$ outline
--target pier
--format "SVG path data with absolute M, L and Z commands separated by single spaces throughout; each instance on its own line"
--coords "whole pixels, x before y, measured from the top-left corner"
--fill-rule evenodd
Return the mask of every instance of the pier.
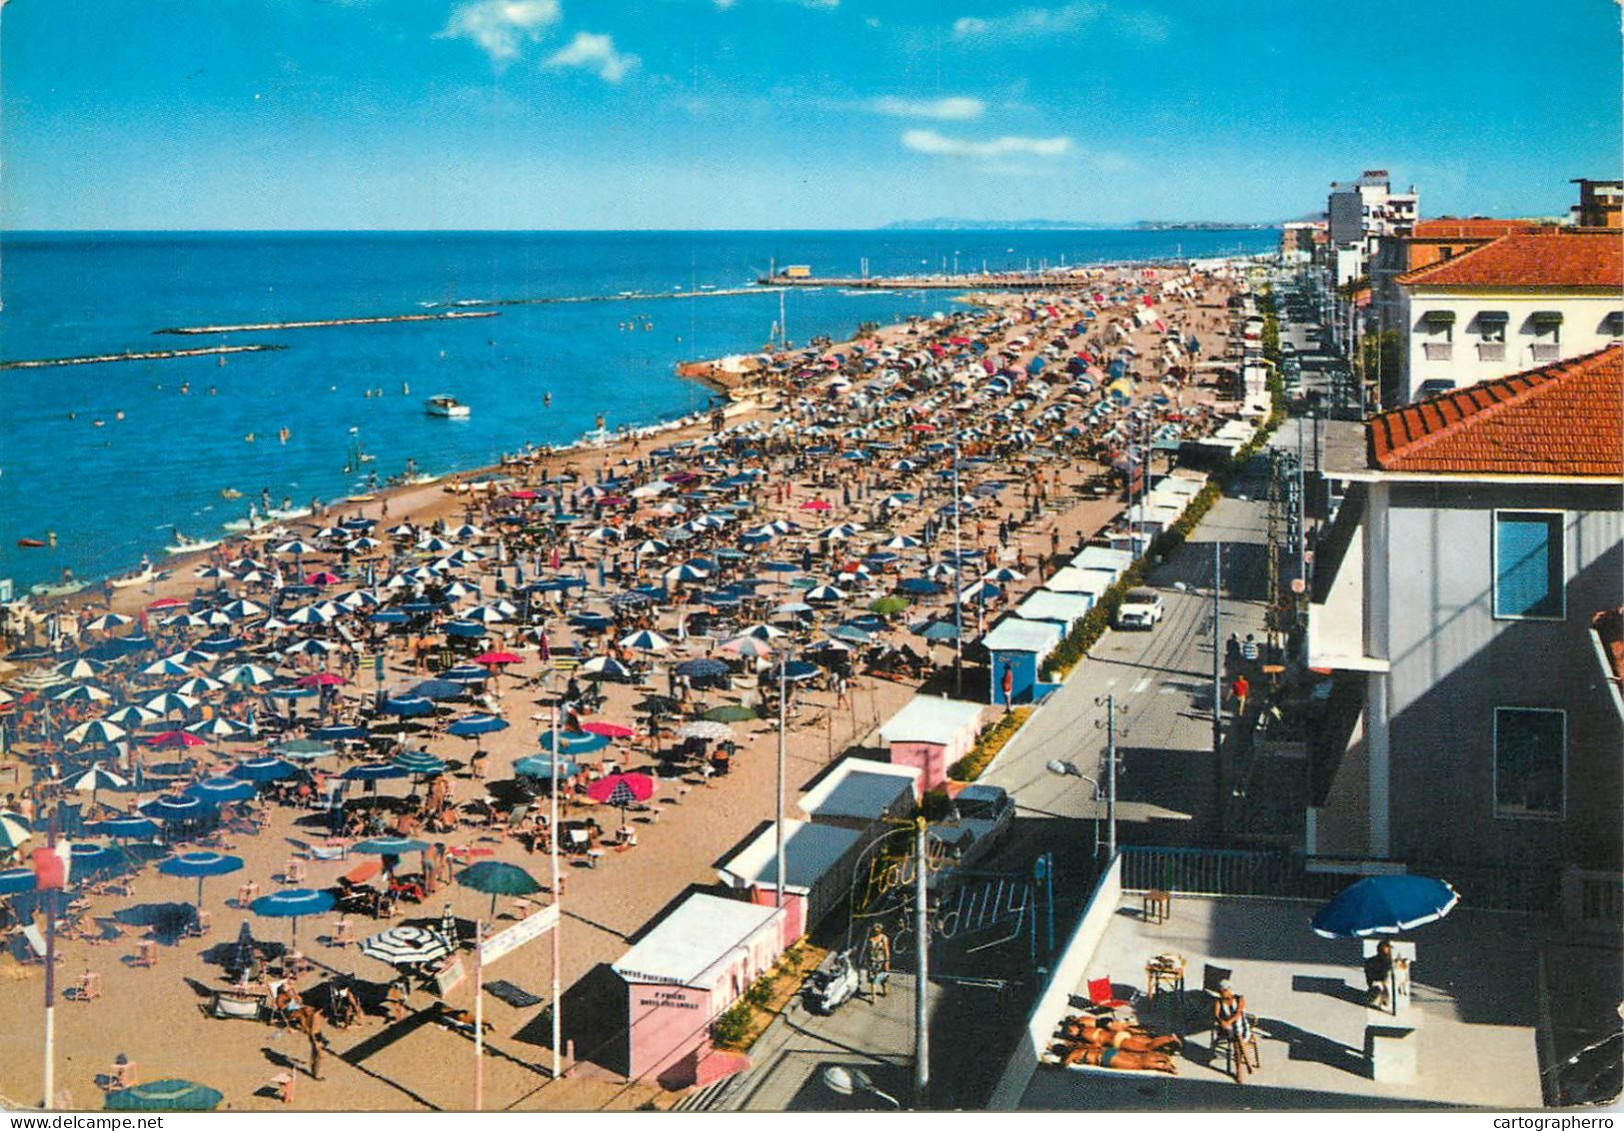
M 749 295 L 770 293 L 764 287 L 772 284 L 758 284 L 738 287 L 666 292 L 630 292 L 605 295 L 561 296 L 548 296 L 524 298 L 495 299 L 486 301 L 472 300 L 428 304 L 432 307 L 456 306 L 465 308 L 511 306 L 668 300 Z
M 175 358 L 284 350 L 285 345 L 249 344 L 182 349 L 145 351 L 48 359 L 18 360 L 0 362 L 0 370 L 28 369 L 118 362 L 168 359 Z
M 155 330 L 154 334 L 187 335 L 200 335 L 239 332 L 258 332 L 328 327 L 497 317 L 498 311 L 446 311 L 445 312 L 266 323 L 167 328 Z

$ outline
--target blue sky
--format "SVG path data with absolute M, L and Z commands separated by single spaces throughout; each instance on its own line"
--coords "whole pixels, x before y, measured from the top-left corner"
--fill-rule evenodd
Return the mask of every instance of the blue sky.
M 1571 202 L 1570 176 L 1618 177 L 1621 158 L 1619 6 L 1611 0 L 1481 1 L 1411 0 L 1378 8 L 1297 0 L 1005 3 L 977 0 L 96 0 L 10 0 L 0 15 L 0 226 L 8 228 L 734 228 L 866 227 L 904 218 L 1280 219 L 1322 208 L 1328 183 L 1376 166 L 1421 189 L 1423 214 L 1556 214 Z

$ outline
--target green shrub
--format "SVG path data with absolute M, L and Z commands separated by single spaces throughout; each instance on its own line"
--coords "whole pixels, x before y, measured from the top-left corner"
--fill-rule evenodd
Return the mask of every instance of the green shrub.
M 1018 731 L 1032 712 L 1032 707 L 1020 707 L 1001 716 L 981 731 L 972 750 L 952 766 L 948 771 L 949 777 L 956 781 L 975 781 L 991 762 L 998 752 Z
M 711 1035 L 717 1045 L 726 1047 L 737 1046 L 747 1039 L 751 1027 L 752 1013 L 750 1004 L 746 1000 L 741 1000 L 717 1017 L 711 1026 Z

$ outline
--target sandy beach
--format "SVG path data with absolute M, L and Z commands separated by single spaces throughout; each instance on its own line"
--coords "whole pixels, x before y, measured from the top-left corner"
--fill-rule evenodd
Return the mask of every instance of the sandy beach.
M 534 754 L 572 678 L 604 698 L 572 707 L 581 721 L 625 725 L 637 733 L 583 757 L 583 781 L 608 770 L 648 771 L 658 784 L 645 809 L 627 815 L 637 844 L 618 850 L 612 838 L 624 814 L 568 792 L 562 820 L 595 818 L 605 832 L 602 855 L 569 857 L 562 868 L 564 1027 L 574 1070 L 553 1080 L 546 1003 L 516 1008 L 487 994 L 486 1110 L 620 1110 L 670 1106 L 679 1096 L 615 1074 L 625 1014 L 606 965 L 688 891 L 716 888 L 715 865 L 773 817 L 776 718 L 730 723 L 737 747 L 725 774 L 665 757 L 683 720 L 719 706 L 759 702 L 756 664 L 721 647 L 764 616 L 804 652 L 909 577 L 926 576 L 953 544 L 951 435 L 961 432 L 960 493 L 978 502 L 958 520 L 960 544 L 979 559 L 880 627 L 797 692 L 786 745 L 790 802 L 840 756 L 877 745 L 873 732 L 928 679 L 872 670 L 868 655 L 905 645 L 945 673 L 953 653 L 910 632 L 922 619 L 952 619 L 952 588 L 1000 564 L 1021 573 L 993 606 L 964 606 L 967 643 L 1124 511 L 1120 485 L 1109 484 L 1112 461 L 1133 437 L 1172 421 L 1188 439 L 1214 431 L 1237 407 L 1172 339 L 1199 336 L 1202 361 L 1223 355 L 1231 284 L 1220 273 L 1102 269 L 1094 286 L 1050 294 L 987 294 L 941 320 L 886 327 L 867 339 L 773 358 L 737 390 L 719 438 L 710 419 L 567 451 L 527 453 L 476 475 L 386 490 L 260 536 L 166 563 L 167 579 L 59 604 L 62 652 L 6 661 L 19 777 L 0 788 L 26 816 L 76 775 L 105 748 L 62 744 L 60 733 L 188 679 L 141 675 L 142 667 L 224 630 L 243 646 L 187 667 L 189 676 L 214 675 L 248 660 L 272 670 L 278 687 L 327 672 L 344 679 L 328 699 L 275 700 L 259 691 L 200 690 L 194 706 L 134 729 L 123 773 L 181 756 L 142 744 L 161 727 L 254 716 L 258 731 L 181 750 L 201 779 L 338 720 L 376 728 L 376 703 L 483 651 L 517 656 L 399 739 L 446 761 L 453 826 L 435 833 L 407 824 L 405 834 L 522 867 L 550 887 L 548 858 L 508 831 L 515 760 Z M 357 939 L 401 922 L 438 921 L 447 905 L 470 937 L 476 917 L 496 931 L 517 922 L 514 905 L 452 884 L 397 908 L 390 920 L 332 911 L 298 921 L 298 949 L 314 966 L 296 979 L 307 1003 L 322 1004 L 329 980 L 353 974 L 368 1015 L 345 1029 L 328 1024 L 320 1080 L 311 1075 L 306 1038 L 286 1028 L 208 1016 L 211 995 L 228 984 L 214 951 L 247 923 L 258 941 L 290 943 L 291 921 L 254 915 L 240 887 L 326 889 L 372 856 L 323 859 L 326 814 L 291 799 L 265 802 L 207 846 L 243 858 L 243 870 L 204 883 L 205 937 L 175 933 L 197 885 L 142 863 L 115 885 L 73 892 L 72 927 L 58 937 L 57 991 L 99 975 L 99 997 L 57 1003 L 57 1107 L 96 1110 L 104 1102 L 97 1082 L 123 1054 L 147 1081 L 177 1075 L 209 1082 L 234 1110 L 287 1110 L 270 1081 L 291 1075 L 293 1109 L 466 1110 L 473 1106 L 473 1038 L 446 1022 L 433 994 L 415 991 L 400 1022 L 382 1015 L 391 967 L 331 939 L 342 916 Z M 0 955 L 0 1099 L 22 1106 L 39 1103 L 42 966 Z M 457 607 L 496 610 L 476 648 L 446 635 L 443 615 L 405 626 L 380 625 L 371 615 L 415 595 L 406 571 L 425 566 L 435 593 L 456 577 L 468 586 Z M 71 636 L 89 648 L 144 628 L 157 645 L 90 676 L 27 692 L 14 681 L 69 658 Z M 650 731 L 649 697 L 680 691 L 671 666 L 707 656 L 730 664 L 732 688 L 695 688 Z M 553 971 L 545 938 L 503 958 L 485 973 L 546 1000 Z M 265 625 L 369 586 L 384 604 L 356 600 L 329 623 Z M 845 594 L 809 614 L 770 613 L 805 592 L 788 581 L 837 582 Z M 748 580 L 766 560 L 789 562 L 786 572 L 764 574 L 751 600 L 711 602 L 707 589 Z M 264 610 L 220 625 L 163 623 L 241 598 Z M 636 671 L 631 682 L 588 681 L 574 664 L 616 657 Z M 450 722 L 479 711 L 508 725 L 475 741 L 445 732 Z M 321 531 L 360 518 L 377 546 L 345 550 Z M 369 751 L 359 742 L 308 765 L 335 779 Z M 717 523 L 643 554 L 632 547 L 718 511 Z M 51 698 L 76 682 L 105 688 L 111 699 L 77 704 Z M 429 784 L 403 778 L 376 783 L 382 797 L 423 797 Z M 887 539 L 919 539 L 884 565 L 857 569 Z M 777 521 L 798 528 L 739 549 L 741 534 Z M 667 572 L 694 558 L 714 567 L 701 581 L 674 581 Z M 642 629 L 660 634 L 668 647 L 643 650 L 615 643 Z M 964 698 L 985 698 L 986 674 L 966 660 Z M 446 1009 L 472 1009 L 471 978 L 444 995 Z M 306 637 L 332 644 L 327 655 L 289 655 L 286 646 Z M 299 569 L 336 579 L 290 598 Z M 523 592 L 533 582 L 574 576 L 583 589 Z M 586 609 L 610 618 L 606 634 L 570 619 Z M 665 587 L 664 597 L 612 602 L 642 586 Z M 273 735 L 270 720 L 293 703 L 299 719 Z M 101 629 L 84 626 L 110 610 L 133 622 Z M 126 811 L 136 794 L 102 791 L 98 799 Z M 297 538 L 320 549 L 296 555 L 274 551 Z M 1013 377 L 994 384 L 981 359 Z M 493 826 L 472 811 L 490 797 Z M 1154 294 L 1155 318 L 1134 318 Z M 249 556 L 262 580 L 243 581 Z M 829 672 L 849 672 L 844 694 Z M 231 578 L 198 577 L 212 565 Z

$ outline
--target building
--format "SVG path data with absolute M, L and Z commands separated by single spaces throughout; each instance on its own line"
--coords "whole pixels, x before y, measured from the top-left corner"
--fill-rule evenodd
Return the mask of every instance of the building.
M 920 769 L 920 786 L 926 791 L 943 787 L 947 778 L 947 770 L 973 748 L 979 730 L 982 707 L 977 704 L 934 696 L 917 695 L 880 728 L 880 738 L 887 744 L 892 764 Z
M 1385 332 L 1400 329 L 1398 277 L 1475 249 L 1505 235 L 1537 233 L 1542 225 L 1532 220 L 1443 217 L 1416 221 L 1407 237 L 1381 240 L 1371 264 L 1372 299 L 1378 330 Z
M 852 884 L 854 862 L 869 840 L 861 830 L 788 819 L 785 823 L 785 941 L 803 937 L 846 897 Z M 777 906 L 777 837 L 775 827 L 770 823 L 718 868 L 718 876 L 723 884 L 761 906 Z
M 1426 393 L 1462 387 L 1592 351 L 1624 338 L 1624 243 L 1618 231 L 1550 228 L 1504 235 L 1466 252 L 1399 275 L 1398 324 L 1405 336 L 1396 395 L 1398 403 L 1407 403 Z
M 1617 228 L 1624 224 L 1624 181 L 1614 180 L 1601 181 L 1582 178 L 1576 178 L 1571 182 L 1579 186 L 1579 202 L 1570 210 L 1571 222 L 1577 227 Z
M 1310 764 L 1311 798 L 1306 846 L 1309 855 L 1398 862 L 1417 871 L 1440 869 L 1480 885 L 1476 899 L 1516 882 L 1542 893 L 1566 871 L 1609 876 L 1615 913 L 1620 862 L 1621 718 L 1590 639 L 1593 614 L 1618 607 L 1624 563 L 1624 346 L 1616 346 L 1484 382 L 1378 415 L 1367 422 L 1364 458 L 1325 472 L 1349 483 L 1348 496 L 1317 548 L 1307 644 L 1309 666 L 1333 673 Z M 1565 248 L 1570 237 L 1538 239 Z
M 1034 702 L 1052 690 L 1052 686 L 1039 683 L 1038 677 L 1042 663 L 1060 643 L 1066 634 L 1060 626 L 1050 621 L 1029 621 L 1017 616 L 1007 616 L 981 638 L 981 644 L 987 649 L 990 659 L 989 703 L 1005 703 L 1004 682 L 1007 678 L 1010 686 L 1006 705 Z

